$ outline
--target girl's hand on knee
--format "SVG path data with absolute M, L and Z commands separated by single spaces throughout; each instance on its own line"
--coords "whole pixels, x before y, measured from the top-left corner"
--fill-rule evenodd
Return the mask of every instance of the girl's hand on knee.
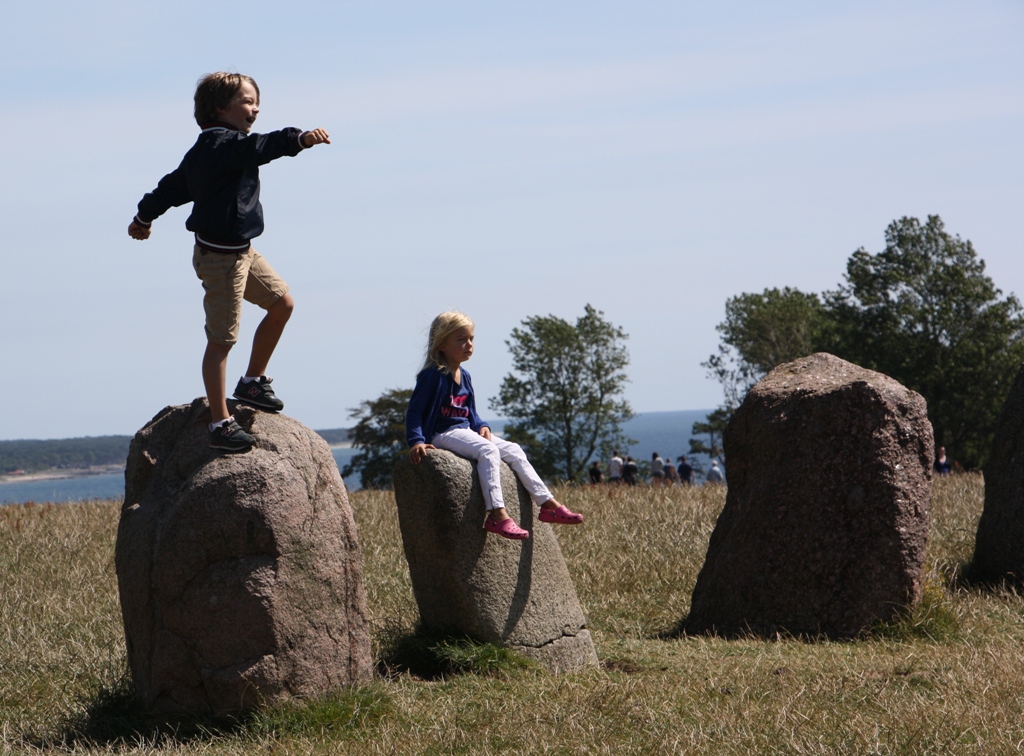
M 482 426 L 479 432 L 479 435 L 488 440 L 491 440 L 491 432 L 489 427 L 485 426 Z
M 433 445 L 420 443 L 413 446 L 410 450 L 410 459 L 413 464 L 419 464 L 426 455 L 428 450 L 432 450 L 436 448 Z

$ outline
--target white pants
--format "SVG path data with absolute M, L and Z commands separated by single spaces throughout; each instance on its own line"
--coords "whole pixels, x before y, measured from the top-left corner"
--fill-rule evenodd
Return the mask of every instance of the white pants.
M 517 475 L 536 505 L 540 505 L 551 499 L 552 495 L 537 474 L 519 445 L 499 438 L 492 434 L 490 441 L 469 428 L 456 428 L 435 435 L 429 442 L 434 446 L 477 461 L 477 469 L 487 510 L 505 508 L 500 482 L 500 461 L 507 463 Z

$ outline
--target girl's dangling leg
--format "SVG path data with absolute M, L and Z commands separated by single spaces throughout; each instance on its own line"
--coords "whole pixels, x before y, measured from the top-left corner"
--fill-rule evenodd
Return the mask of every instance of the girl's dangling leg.
M 500 481 L 500 452 L 494 444 L 473 431 L 463 428 L 459 428 L 435 435 L 431 442 L 434 446 L 477 461 L 477 471 L 488 516 L 485 528 L 507 538 L 521 540 L 529 537 L 529 532 L 519 528 L 505 510 Z
M 544 522 L 564 524 L 580 524 L 584 519 L 582 515 L 572 512 L 554 498 L 550 491 L 540 478 L 519 445 L 499 438 L 492 434 L 491 439 L 500 452 L 501 460 L 507 463 L 514 471 L 533 500 L 540 508 L 539 519 Z
M 550 491 L 540 478 L 519 445 L 497 437 L 492 434 L 491 440 L 499 453 L 501 461 L 505 462 L 514 471 L 535 504 L 542 505 L 553 498 Z

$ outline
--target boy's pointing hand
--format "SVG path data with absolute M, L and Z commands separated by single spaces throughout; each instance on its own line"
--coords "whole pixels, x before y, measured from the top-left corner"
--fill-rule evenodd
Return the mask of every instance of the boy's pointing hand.
M 301 137 L 303 145 L 308 148 L 320 143 L 330 144 L 329 134 L 322 128 L 317 128 L 312 130 L 304 132 Z

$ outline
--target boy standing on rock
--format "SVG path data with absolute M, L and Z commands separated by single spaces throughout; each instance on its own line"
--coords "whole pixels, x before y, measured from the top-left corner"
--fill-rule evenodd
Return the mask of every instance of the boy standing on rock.
M 145 195 L 138 205 L 138 212 L 127 230 L 134 240 L 149 239 L 152 222 L 171 207 L 194 203 L 185 227 L 195 235 L 193 266 L 204 287 L 207 345 L 201 368 L 212 419 L 209 428 L 210 446 L 228 452 L 248 452 L 256 439 L 240 427 L 228 411 L 226 400 L 226 370 L 228 353 L 237 340 L 243 298 L 267 311 L 256 331 L 247 371 L 234 389 L 235 398 L 269 411 L 281 411 L 283 403 L 275 394 L 264 372 L 295 305 L 288 286 L 250 243 L 264 231 L 258 167 L 282 156 L 292 156 L 319 143 L 330 144 L 329 135 L 320 127 L 309 132 L 291 127 L 265 134 L 249 133 L 259 111 L 260 95 L 255 80 L 245 75 L 221 72 L 204 76 L 196 86 L 194 115 L 202 131 L 195 145 L 187 152 L 178 168 L 163 177 L 153 191 Z

